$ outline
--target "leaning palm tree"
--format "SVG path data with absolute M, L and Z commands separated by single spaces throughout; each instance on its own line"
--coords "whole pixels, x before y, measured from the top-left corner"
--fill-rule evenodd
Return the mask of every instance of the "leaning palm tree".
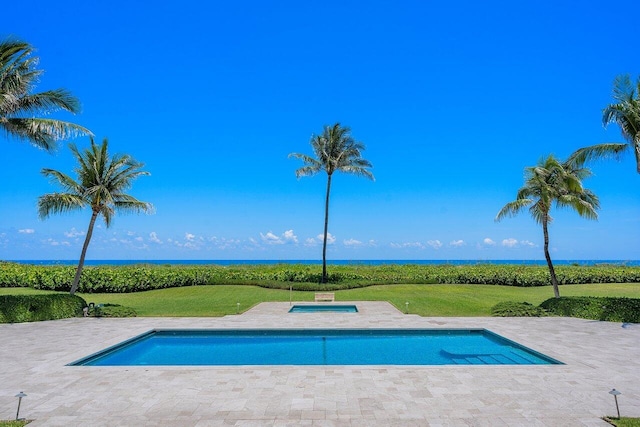
M 91 147 L 80 152 L 75 145 L 70 144 L 70 148 L 78 163 L 76 170 L 77 180 L 61 172 L 50 169 L 42 169 L 42 174 L 61 186 L 65 192 L 45 194 L 38 199 L 39 216 L 43 220 L 53 213 L 61 213 L 89 207 L 92 213 L 74 280 L 70 290 L 71 295 L 77 290 L 88 246 L 91 239 L 95 222 L 98 216 L 102 217 L 108 228 L 116 211 L 147 212 L 152 211 L 152 205 L 141 201 L 123 192 L 131 187 L 133 180 L 142 175 L 149 175 L 149 173 L 140 169 L 145 165 L 137 162 L 128 155 L 117 155 L 110 157 L 107 151 L 108 143 L 106 137 L 100 146 L 91 139 Z
M 590 160 L 601 158 L 615 157 L 627 150 L 632 149 L 635 155 L 637 172 L 640 173 L 640 76 L 634 85 L 628 75 L 620 75 L 614 80 L 613 97 L 615 102 L 607 106 L 603 111 L 603 123 L 604 127 L 613 122 L 617 123 L 621 130 L 622 135 L 627 143 L 604 143 L 578 149 L 569 157 L 568 162 L 579 167 Z
M 499 221 L 507 216 L 514 216 L 525 208 L 529 208 L 530 213 L 535 221 L 542 225 L 544 240 L 544 254 L 549 269 L 555 297 L 560 297 L 557 279 L 548 248 L 549 242 L 548 225 L 553 219 L 550 215 L 550 211 L 553 204 L 557 207 L 566 207 L 573 208 L 580 216 L 590 219 L 597 219 L 597 210 L 599 206 L 599 201 L 596 195 L 582 186 L 582 180 L 591 174 L 590 170 L 583 168 L 576 168 L 568 164 L 563 164 L 551 155 L 545 159 L 539 161 L 538 165 L 525 168 L 525 185 L 518 191 L 516 200 L 508 203 L 499 211 L 494 220 Z
M 288 156 L 301 159 L 305 165 L 295 171 L 297 177 L 310 176 L 324 170 L 327 174 L 327 186 L 326 191 L 323 248 L 322 256 L 323 258 L 322 283 L 327 283 L 326 260 L 330 192 L 333 173 L 337 171 L 362 176 L 374 180 L 374 175 L 367 169 L 372 167 L 371 163 L 361 157 L 361 152 L 366 148 L 363 144 L 354 140 L 349 127 L 342 127 L 339 122 L 331 126 L 325 125 L 322 135 L 312 136 L 310 143 L 313 149 L 315 157 L 293 152 Z
M 62 110 L 77 114 L 80 108 L 79 101 L 68 91 L 64 89 L 57 89 L 33 94 L 33 89 L 43 71 L 36 68 L 38 61 L 38 57 L 32 55 L 35 49 L 27 43 L 13 39 L 6 39 L 0 42 L 0 128 L 4 130 L 8 136 L 12 136 L 20 140 L 28 141 L 40 148 L 50 151 L 54 149 L 58 140 L 66 139 L 78 135 L 92 135 L 90 131 L 83 127 L 69 122 L 48 118 L 35 118 L 34 114 L 45 115 Z

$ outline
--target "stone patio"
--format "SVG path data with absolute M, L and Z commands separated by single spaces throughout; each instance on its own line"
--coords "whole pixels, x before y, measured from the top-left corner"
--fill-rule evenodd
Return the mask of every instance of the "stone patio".
M 600 417 L 615 414 L 615 404 L 608 391 L 615 387 L 623 393 L 619 398 L 621 415 L 640 417 L 640 324 L 622 328 L 620 323 L 600 322 L 569 318 L 429 318 L 403 314 L 389 304 L 380 302 L 356 302 L 360 313 L 287 313 L 290 303 L 263 303 L 240 315 L 217 318 L 145 318 L 111 319 L 82 318 L 34 323 L 0 324 L 0 419 L 15 419 L 18 392 L 25 391 L 19 416 L 34 420 L 29 426 L 483 426 L 608 426 Z M 361 366 L 121 367 L 73 367 L 66 364 L 154 328 L 485 328 L 566 363 L 562 365 L 512 366 Z

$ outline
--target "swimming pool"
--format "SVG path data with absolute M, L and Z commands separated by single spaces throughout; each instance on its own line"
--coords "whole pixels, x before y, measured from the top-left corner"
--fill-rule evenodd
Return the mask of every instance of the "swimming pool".
M 73 366 L 165 366 L 174 365 L 197 366 L 207 365 L 222 366 L 255 365 L 496 365 L 525 365 L 560 364 L 562 363 L 484 329 L 337 329 L 293 330 L 153 330 L 69 364 Z
M 327 305 L 325 304 L 321 305 L 313 304 L 315 305 L 307 304 L 305 305 L 293 305 L 289 312 L 290 313 L 309 313 L 326 312 L 349 313 L 357 313 L 358 311 L 357 306 L 349 304 L 345 305 Z

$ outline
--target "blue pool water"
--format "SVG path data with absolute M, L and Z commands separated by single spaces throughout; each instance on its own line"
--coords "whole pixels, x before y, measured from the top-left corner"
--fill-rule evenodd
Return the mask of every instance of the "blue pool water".
M 532 365 L 561 363 L 484 329 L 458 330 L 394 329 L 352 329 L 348 330 L 154 330 L 75 362 L 70 365 L 112 366 L 155 365 L 390 365 L 479 365 Z
M 312 305 L 308 304 L 306 305 L 295 305 L 288 311 L 291 313 L 306 313 L 329 312 L 350 313 L 354 313 L 358 312 L 356 305 Z

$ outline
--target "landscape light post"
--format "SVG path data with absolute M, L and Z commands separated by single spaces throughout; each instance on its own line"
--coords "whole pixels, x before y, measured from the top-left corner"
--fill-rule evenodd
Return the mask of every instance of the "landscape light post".
M 18 402 L 18 406 L 16 416 L 16 421 L 19 420 L 19 414 L 21 403 L 22 398 L 27 396 L 26 394 L 21 391 L 14 397 L 18 397 L 19 401 Z
M 617 416 L 619 420 L 620 418 L 620 413 L 617 398 L 618 395 L 622 394 L 622 393 L 614 388 L 608 393 L 614 396 L 615 403 L 617 412 Z

